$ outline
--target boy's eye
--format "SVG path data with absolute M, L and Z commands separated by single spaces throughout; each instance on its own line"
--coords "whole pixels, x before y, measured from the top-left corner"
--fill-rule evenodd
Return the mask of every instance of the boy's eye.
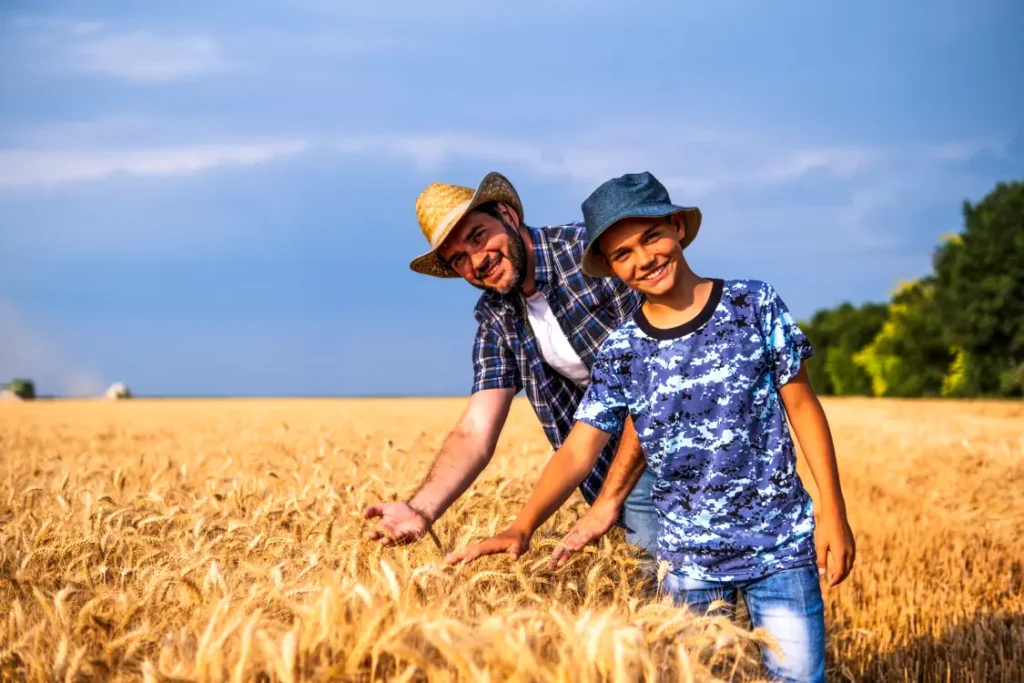
M 644 242 L 649 244 L 656 240 L 660 238 L 660 231 L 655 230 L 647 234 L 644 239 Z
M 613 261 L 620 262 L 624 260 L 627 257 L 628 253 L 624 251 L 620 251 L 615 253 L 612 257 Z

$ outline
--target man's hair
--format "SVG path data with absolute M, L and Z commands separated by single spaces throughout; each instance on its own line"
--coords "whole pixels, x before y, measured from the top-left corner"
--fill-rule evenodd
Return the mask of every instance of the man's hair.
M 507 224 L 507 220 L 505 218 L 500 212 L 497 201 L 490 201 L 475 207 L 474 211 L 478 211 L 486 214 L 494 218 L 503 223 Z

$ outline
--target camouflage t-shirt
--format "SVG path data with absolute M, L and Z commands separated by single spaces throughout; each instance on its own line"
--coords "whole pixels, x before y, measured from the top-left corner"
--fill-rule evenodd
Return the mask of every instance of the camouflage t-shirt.
M 803 360 L 813 355 L 812 347 L 773 288 L 765 283 L 746 280 L 714 280 L 711 296 L 701 312 L 689 322 L 672 329 L 652 328 L 641 310 L 607 337 L 592 368 L 592 382 L 575 414 L 577 419 L 609 433 L 618 433 L 628 413 L 632 417 L 649 466 L 657 477 L 652 496 L 659 513 L 658 555 L 678 573 L 698 579 L 728 581 L 752 579 L 815 561 L 813 504 L 797 474 L 795 450 L 778 390 L 796 375 Z

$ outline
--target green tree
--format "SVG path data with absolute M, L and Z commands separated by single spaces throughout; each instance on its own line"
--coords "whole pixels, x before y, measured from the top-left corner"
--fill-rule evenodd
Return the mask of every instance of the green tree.
M 877 396 L 910 397 L 941 395 L 948 375 L 955 356 L 943 338 L 943 326 L 935 295 L 936 285 L 930 277 L 905 284 L 895 293 L 889 308 L 889 317 L 873 341 L 855 355 L 854 360 L 870 375 L 873 394 Z
M 817 312 L 810 321 L 800 324 L 815 348 L 815 356 L 808 360 L 807 365 L 812 384 L 817 392 L 824 395 L 871 395 L 871 378 L 864 369 L 852 360 L 853 355 L 872 341 L 888 317 L 888 308 L 885 304 L 869 303 L 856 307 L 847 301 L 838 307 Z
M 964 228 L 961 233 L 945 240 L 934 255 L 936 299 L 943 323 L 944 334 L 950 345 L 960 349 L 963 355 L 962 378 L 957 391 L 958 395 L 1024 395 L 1024 381 L 1021 376 L 1024 365 L 1024 181 L 999 184 L 977 204 L 963 203 Z
M 36 398 L 35 387 L 33 381 L 29 379 L 22 379 L 16 378 L 9 383 L 6 388 L 13 393 L 23 399 L 28 400 Z

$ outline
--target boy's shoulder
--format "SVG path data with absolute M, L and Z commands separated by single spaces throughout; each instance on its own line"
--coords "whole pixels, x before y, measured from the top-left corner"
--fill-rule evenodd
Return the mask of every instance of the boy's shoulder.
M 745 294 L 751 294 L 760 298 L 775 294 L 775 288 L 768 282 L 756 279 L 748 279 L 725 279 L 723 283 L 723 292 L 733 296 L 737 296 Z
M 733 309 L 747 309 L 756 314 L 763 313 L 779 296 L 776 289 L 768 282 L 756 279 L 725 279 L 723 286 L 722 301 L 728 303 Z

